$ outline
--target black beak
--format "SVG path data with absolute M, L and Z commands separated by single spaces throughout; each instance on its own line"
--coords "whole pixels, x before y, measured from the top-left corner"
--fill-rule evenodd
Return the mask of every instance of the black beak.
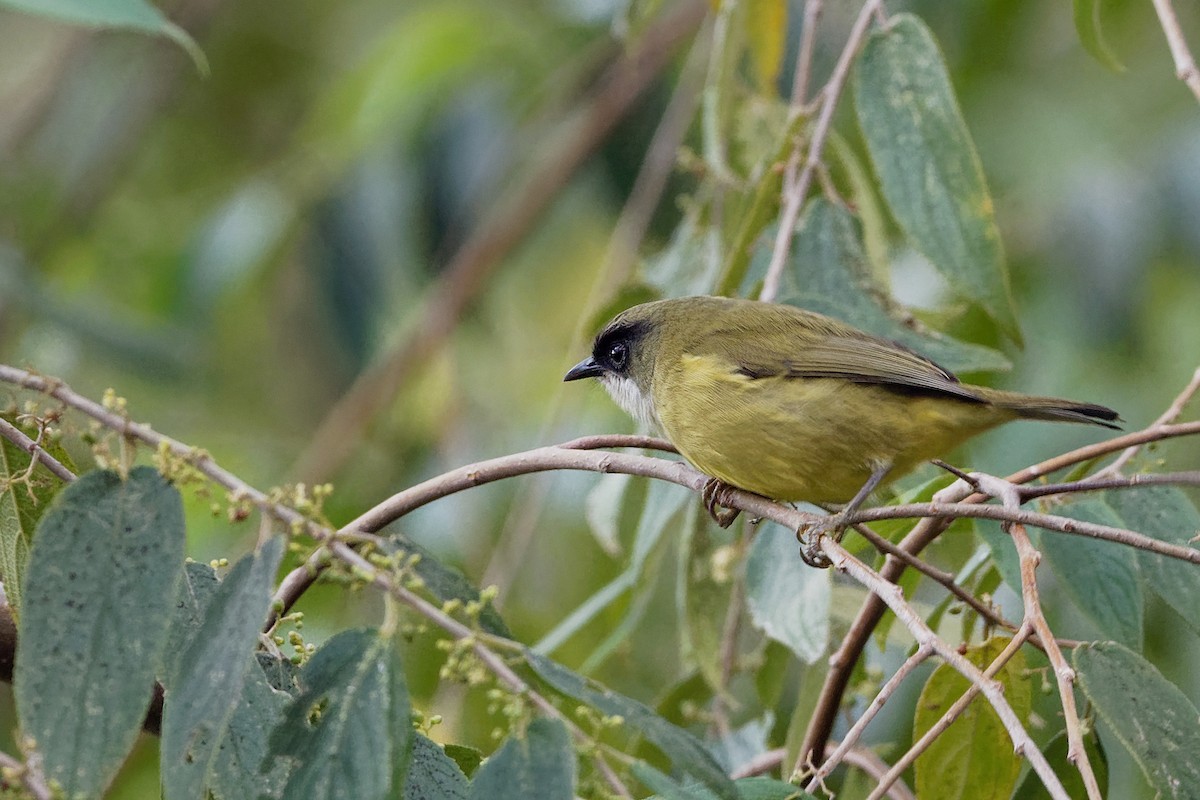
M 599 366 L 593 358 L 589 356 L 569 370 L 564 377 L 564 382 L 577 380 L 587 378 L 598 377 L 603 373 L 603 369 Z

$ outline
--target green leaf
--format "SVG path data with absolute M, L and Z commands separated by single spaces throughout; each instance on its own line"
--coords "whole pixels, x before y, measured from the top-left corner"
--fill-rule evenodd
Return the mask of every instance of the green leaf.
M 805 663 L 812 664 L 824 654 L 828 643 L 831 605 L 831 571 L 808 568 L 800 559 L 795 533 L 777 525 L 764 525 L 751 545 L 746 567 L 746 587 L 748 607 L 753 624 L 778 642 L 786 645 Z
M 169 627 L 168 642 L 162 664 L 157 674 L 159 680 L 164 681 L 168 675 L 174 675 L 178 673 L 183 655 L 203 626 L 208 609 L 221 584 L 214 569 L 209 565 L 189 560 L 184 567 L 183 576 L 178 588 L 174 613 Z
M 1010 338 L 1020 341 L 994 208 L 979 159 L 959 109 L 942 56 L 932 34 L 920 19 L 910 14 L 896 14 L 885 27 L 871 34 L 858 58 L 854 82 L 855 107 L 866 144 L 880 182 L 882 193 L 899 225 L 912 245 L 927 257 L 958 294 L 983 308 Z
M 1140 649 L 1143 635 L 1144 593 L 1139 577 L 1138 560 L 1125 545 L 1058 533 L 1045 533 L 1039 537 L 1039 547 L 1047 563 L 1059 578 L 1064 592 L 1104 636 Z M 1062 505 L 1058 513 L 1084 521 L 1119 527 L 1123 527 L 1123 521 L 1102 501 L 1092 497 Z
M 600 476 L 595 485 L 585 498 L 584 515 L 593 537 L 608 556 L 617 557 L 621 555 L 620 524 L 625 506 L 624 499 L 634 476 L 621 473 L 608 473 Z
M 3 582 L 5 595 L 15 621 L 19 622 L 26 568 L 36 526 L 52 500 L 64 486 L 59 478 L 51 475 L 44 466 L 36 466 L 28 478 L 14 483 L 30 466 L 31 454 L 6 439 L 0 437 L 0 578 Z M 67 454 L 57 442 L 47 442 L 44 446 L 51 455 L 69 468 L 74 468 Z M 5 414 L 0 416 L 11 424 L 16 425 L 15 415 Z
M 164 679 L 167 698 L 164 708 L 160 754 L 164 794 L 167 800 L 202 797 L 220 783 L 220 777 L 232 772 L 255 777 L 260 763 L 240 764 L 231 727 L 238 709 L 245 705 L 244 687 L 255 675 L 266 683 L 252 655 L 267 612 L 273 580 L 283 554 L 283 537 L 274 537 L 255 552 L 244 556 L 209 598 L 203 622 Z
M 659 798 L 663 800 L 705 800 L 702 784 L 693 784 L 689 786 L 684 786 L 645 761 L 636 761 L 631 768 L 633 773 L 638 780 L 655 793 L 652 799 Z
M 199 46 L 186 31 L 168 20 L 156 7 L 143 0 L 0 0 L 0 4 L 21 11 L 55 19 L 64 22 L 94 28 L 126 29 L 152 35 L 162 35 L 174 41 L 185 50 L 202 73 L 208 73 L 207 62 Z
M 301 671 L 302 691 L 290 702 L 270 739 L 270 755 L 293 759 L 295 765 L 282 795 L 290 800 L 317 798 L 324 800 L 371 800 L 391 797 L 404 779 L 412 742 L 411 712 L 399 653 L 393 638 L 372 630 L 358 629 L 339 633 L 322 646 Z
M 469 789 L 468 780 L 454 760 L 436 743 L 418 733 L 414 737 L 412 753 L 402 800 L 467 800 Z
M 1140 655 L 1117 643 L 1105 642 L 1076 647 L 1073 652 L 1073 664 L 1079 676 L 1079 685 L 1109 729 L 1136 761 L 1152 787 L 1164 798 L 1195 798 L 1200 782 L 1200 761 L 1195 757 L 1200 751 L 1200 713 L 1185 694 L 1162 676 L 1157 669 Z
M 1185 493 L 1177 487 L 1149 487 L 1107 492 L 1101 495 L 1122 521 L 1121 527 L 1134 529 L 1161 541 L 1188 546 L 1200 531 L 1200 513 Z M 1176 610 L 1187 624 L 1200 631 L 1200 567 L 1174 558 L 1142 550 L 1135 550 L 1144 586 Z
M 458 768 L 469 778 L 473 776 L 481 764 L 484 758 L 482 753 L 478 749 L 468 746 L 448 743 L 442 746 L 445 754 L 454 761 Z
M 534 645 L 534 649 L 543 654 L 551 653 L 591 620 L 636 585 L 643 572 L 647 560 L 685 502 L 692 494 L 684 488 L 661 481 L 653 481 L 649 485 L 635 537 L 629 565 L 611 581 L 596 592 L 545 635 Z
M 1069 745 L 1065 731 L 1055 736 L 1044 749 L 1044 755 L 1062 782 L 1068 798 L 1087 798 L 1087 791 L 1078 768 L 1067 760 Z M 1084 748 L 1103 797 L 1108 797 L 1108 772 L 1106 758 L 1094 731 L 1083 737 Z M 1052 800 L 1051 795 L 1037 774 L 1030 768 L 1010 800 Z
M 1075 27 L 1081 43 L 1089 54 L 1104 66 L 1116 72 L 1123 72 L 1125 68 L 1109 45 L 1102 33 L 1100 22 L 1100 12 L 1101 0 L 1073 0 L 1073 15 Z
M 978 696 L 965 710 L 931 745 L 915 762 L 915 788 L 917 797 L 944 798 L 971 798 L 975 800 L 1008 800 L 1020 772 L 1022 760 L 1013 750 L 1012 742 L 998 716 L 984 698 Z M 914 741 L 928 731 L 969 688 L 969 680 L 947 664 L 942 664 L 931 674 L 922 691 L 916 710 L 913 735 Z M 1032 690 L 1026 673 L 1024 656 L 1019 650 L 995 677 L 1004 685 L 1004 694 L 1020 721 L 1027 721 L 1032 703 Z M 1009 643 L 1008 639 L 997 637 L 966 652 L 967 659 L 982 669 L 991 663 Z
M 1011 364 L 1002 354 L 992 349 L 959 341 L 931 330 L 921 329 L 903 315 L 873 283 L 854 218 L 844 209 L 818 197 L 810 202 L 797 226 L 788 265 L 782 276 L 778 300 L 835 317 L 876 335 L 896 341 L 930 358 L 953 372 L 1008 369 Z M 750 277 L 764 273 L 769 262 L 772 236 L 764 237 L 752 265 Z
M 24 611 L 15 669 L 14 686 L 21 731 L 36 740 L 48 777 L 59 782 L 68 797 L 97 797 L 109 784 L 136 739 L 150 701 L 156 670 L 168 639 L 168 627 L 183 563 L 184 521 L 180 494 L 150 467 L 136 467 L 124 481 L 113 471 L 93 471 L 66 488 L 40 522 L 28 566 Z
M 388 534 L 385 546 L 390 555 L 398 555 L 401 559 L 416 555 L 418 559 L 412 570 L 424 581 L 424 589 L 440 601 L 458 600 L 464 603 L 480 601 L 480 592 L 460 571 L 444 564 L 427 550 L 399 531 Z M 484 631 L 505 638 L 513 638 L 506 625 L 489 600 L 478 618 Z
M 471 785 L 469 795 L 470 800 L 526 800 L 531 797 L 540 800 L 573 800 L 576 768 L 575 756 L 567 729 L 560 720 L 540 718 L 531 722 L 523 737 L 510 737 L 499 750 L 483 763 Z
M 670 759 L 676 770 L 687 773 L 707 786 L 722 800 L 737 800 L 737 794 L 732 783 L 705 745 L 687 732 L 672 724 L 638 701 L 592 683 L 580 675 L 529 649 L 525 651 L 525 660 L 538 676 L 557 691 L 582 702 L 606 715 L 618 715 L 624 719 L 624 724 L 637 731 L 657 747 Z
M 229 719 L 221 745 L 222 751 L 214 769 L 209 787 L 211 800 L 238 800 L 243 797 L 259 800 L 281 800 L 289 765 L 282 759 L 267 760 L 269 752 L 269 737 L 282 718 L 290 696 L 273 688 L 263 669 L 261 660 L 249 659 L 250 665 L 240 696 Z

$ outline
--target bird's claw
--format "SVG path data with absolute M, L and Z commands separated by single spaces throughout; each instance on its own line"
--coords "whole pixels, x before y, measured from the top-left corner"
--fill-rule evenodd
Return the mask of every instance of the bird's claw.
M 836 542 L 840 542 L 846 530 L 845 517 L 843 513 L 829 515 L 821 518 L 809 525 L 802 526 L 797 532 L 797 538 L 801 545 L 801 557 L 806 564 L 814 568 L 825 569 L 832 566 L 832 562 L 821 548 L 820 541 L 823 536 L 830 536 Z
M 710 478 L 704 485 L 701 495 L 704 506 L 714 521 L 722 528 L 728 528 L 740 514 L 740 510 L 730 506 L 733 487 L 715 478 Z

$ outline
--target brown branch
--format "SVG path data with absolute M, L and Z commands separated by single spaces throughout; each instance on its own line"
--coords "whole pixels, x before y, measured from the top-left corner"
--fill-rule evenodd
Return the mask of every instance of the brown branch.
M 811 76 L 817 26 L 822 12 L 823 0 L 805 0 L 801 37 L 795 67 L 790 103 L 794 112 L 805 105 Z
M 970 503 L 946 503 L 930 502 L 860 509 L 851 514 L 847 520 L 851 523 L 903 518 L 928 518 L 935 519 L 976 518 L 1019 523 L 1068 534 L 1078 535 L 1121 544 L 1200 565 L 1200 549 L 1161 541 L 1134 531 L 1060 516 L 999 506 Z
M 389 405 L 412 372 L 438 351 L 455 327 L 461 315 L 500 263 L 526 236 L 574 174 L 606 138 L 655 78 L 666 68 L 676 47 L 694 31 L 706 14 L 707 4 L 701 0 L 681 0 L 648 29 L 632 49 L 613 64 L 599 89 L 573 121 L 574 134 L 559 147 L 540 158 L 538 170 L 512 192 L 460 248 L 426 298 L 419 319 L 408 338 L 365 370 L 324 418 L 293 470 L 299 481 L 318 484 L 337 471 L 357 447 L 365 427 Z
M 1152 0 L 1165 35 L 1175 64 L 1176 76 L 1189 87 L 1198 100 L 1200 100 L 1200 71 L 1191 53 L 1170 0 Z
M 1041 608 L 1036 572 L 1041 556 L 1032 543 L 1023 523 L 1004 523 L 1003 527 L 1009 534 L 1018 552 L 1024 608 L 1024 626 L 1031 627 L 1045 642 L 1045 652 L 1054 672 L 1061 701 L 1069 746 L 1067 759 L 1075 765 L 1080 773 L 1090 800 L 1104 800 L 1083 742 L 1081 727 L 1076 706 L 1073 686 L 1076 675 L 1064 658 Z M 980 489 L 1000 499 L 1006 507 L 1017 509 L 1021 502 L 1019 490 L 1011 483 L 979 473 L 972 473 L 971 477 L 975 480 Z
M 930 646 L 922 644 L 917 649 L 882 686 L 867 708 L 808 781 L 805 790 L 813 794 L 858 742 L 866 728 L 907 677 L 934 652 Z M 802 763 L 798 763 L 793 773 L 799 773 Z
M 0 435 L 31 455 L 30 472 L 39 463 L 43 465 L 53 474 L 61 480 L 68 483 L 74 480 L 76 476 L 41 446 L 40 440 L 34 440 L 6 420 L 0 417 Z
M 799 146 L 793 152 L 786 167 L 784 183 L 784 205 L 770 261 L 759 298 L 764 301 L 773 301 L 778 294 L 781 278 L 797 221 L 831 127 L 833 115 L 848 77 L 851 65 L 866 34 L 875 11 L 882 6 L 882 0 L 867 0 L 863 5 L 849 35 L 828 82 L 822 90 L 823 102 L 807 148 L 807 155 L 801 170 Z

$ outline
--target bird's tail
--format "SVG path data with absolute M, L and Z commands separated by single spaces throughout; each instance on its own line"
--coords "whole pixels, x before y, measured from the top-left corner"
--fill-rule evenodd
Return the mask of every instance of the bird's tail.
M 1017 393 L 989 390 L 985 396 L 987 401 L 999 408 L 1011 411 L 1017 416 L 1021 418 L 1096 424 L 1111 429 L 1119 430 L 1120 415 L 1115 411 L 1102 405 L 1078 402 L 1057 398 L 1030 396 Z

